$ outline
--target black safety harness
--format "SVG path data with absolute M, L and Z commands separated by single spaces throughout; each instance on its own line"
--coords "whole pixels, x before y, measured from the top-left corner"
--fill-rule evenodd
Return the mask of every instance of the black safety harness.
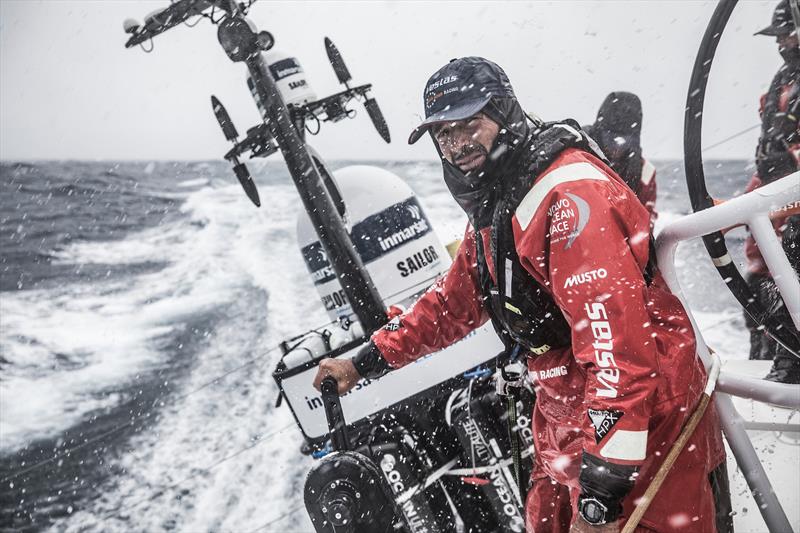
M 495 268 L 496 282 L 490 275 L 487 260 L 487 255 L 480 232 L 476 230 L 477 268 L 483 297 L 495 330 L 506 348 L 505 353 L 510 354 L 517 344 L 521 346 L 525 355 L 534 356 L 541 355 L 555 348 L 561 348 L 570 345 L 571 329 L 551 295 L 527 271 L 522 265 L 515 245 L 512 226 L 512 218 L 518 206 L 534 185 L 536 180 L 565 149 L 572 148 L 583 149 L 603 159 L 599 150 L 594 150 L 577 123 L 570 119 L 559 123 L 546 123 L 539 130 L 529 148 L 528 160 L 519 176 L 504 179 L 501 192 L 493 213 L 489 251 Z

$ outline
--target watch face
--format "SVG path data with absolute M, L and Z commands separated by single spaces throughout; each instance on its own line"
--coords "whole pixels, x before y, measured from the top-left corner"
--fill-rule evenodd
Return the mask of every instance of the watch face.
M 589 501 L 585 506 L 584 511 L 587 517 L 593 521 L 597 521 L 601 519 L 603 514 L 602 509 L 594 502 Z
M 582 500 L 582 504 L 580 509 L 581 513 L 580 513 L 584 520 L 590 524 L 597 525 L 605 523 L 606 508 L 597 500 L 593 498 L 589 498 Z

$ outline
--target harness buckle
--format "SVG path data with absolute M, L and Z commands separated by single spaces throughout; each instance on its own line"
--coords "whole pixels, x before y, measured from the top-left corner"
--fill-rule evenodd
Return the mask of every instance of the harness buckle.
M 527 368 L 523 363 L 516 361 L 503 366 L 498 367 L 498 371 L 495 378 L 496 390 L 497 395 L 505 397 L 513 394 L 513 389 L 518 389 L 524 386 L 527 372 Z

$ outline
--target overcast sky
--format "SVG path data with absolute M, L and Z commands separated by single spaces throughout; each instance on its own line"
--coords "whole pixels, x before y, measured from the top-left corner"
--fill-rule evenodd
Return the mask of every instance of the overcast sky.
M 613 89 L 639 93 L 644 105 L 643 138 L 644 155 L 654 158 L 681 157 L 683 112 L 692 63 L 715 2 L 668 1 L 494 2 L 367 1 L 359 2 L 259 2 L 252 7 L 250 20 L 276 37 L 276 47 L 298 57 L 318 97 L 340 89 L 324 52 L 323 37 L 328 35 L 337 44 L 356 83 L 372 83 L 389 125 L 394 142 L 387 146 L 374 131 L 363 109 L 355 119 L 324 126 L 320 135 L 310 140 L 326 159 L 432 159 L 436 154 L 428 141 L 409 147 L 405 140 L 422 113 L 421 90 L 430 74 L 453 57 L 478 54 L 503 65 L 524 107 L 548 120 L 573 117 L 584 123 L 591 122 L 602 99 Z M 246 67 L 229 61 L 216 40 L 216 29 L 203 19 L 195 28 L 177 27 L 155 39 L 153 53 L 124 48 L 123 20 L 129 16 L 141 20 L 150 11 L 167 5 L 167 1 L 0 0 L 0 159 L 216 159 L 229 149 L 212 115 L 209 94 L 216 94 L 227 107 L 241 133 L 260 119 L 244 83 Z M 704 133 L 706 145 L 758 123 L 757 103 L 781 62 L 774 39 L 751 35 L 769 22 L 775 1 L 741 1 L 725 31 L 712 72 L 707 101 Z M 758 132 L 754 131 L 707 153 L 707 157 L 751 158 Z

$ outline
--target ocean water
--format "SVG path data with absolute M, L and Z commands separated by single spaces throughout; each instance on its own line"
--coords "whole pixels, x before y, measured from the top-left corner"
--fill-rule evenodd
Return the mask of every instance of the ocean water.
M 311 531 L 302 503 L 302 486 L 312 460 L 300 454 L 301 436 L 287 407 L 275 408 L 277 389 L 270 375 L 281 354 L 276 346 L 284 338 L 328 322 L 295 244 L 295 221 L 301 206 L 285 166 L 277 160 L 250 164 L 264 206 L 257 210 L 245 196 L 226 164 L 219 162 L 64 162 L 0 163 L 0 528 L 67 531 Z M 710 344 L 727 358 L 746 358 L 747 338 L 739 307 L 713 269 L 700 241 L 679 248 L 678 263 L 685 292 Z M 466 219 L 444 188 L 436 162 L 372 162 L 403 177 L 416 192 L 444 243 L 461 235 Z M 690 211 L 681 163 L 658 162 L 658 228 Z M 746 161 L 707 162 L 707 176 L 713 195 L 725 199 L 742 192 L 753 169 Z M 736 261 L 741 263 L 744 232 L 736 229 L 727 238 Z M 331 162 L 334 169 L 350 164 L 346 161 Z

